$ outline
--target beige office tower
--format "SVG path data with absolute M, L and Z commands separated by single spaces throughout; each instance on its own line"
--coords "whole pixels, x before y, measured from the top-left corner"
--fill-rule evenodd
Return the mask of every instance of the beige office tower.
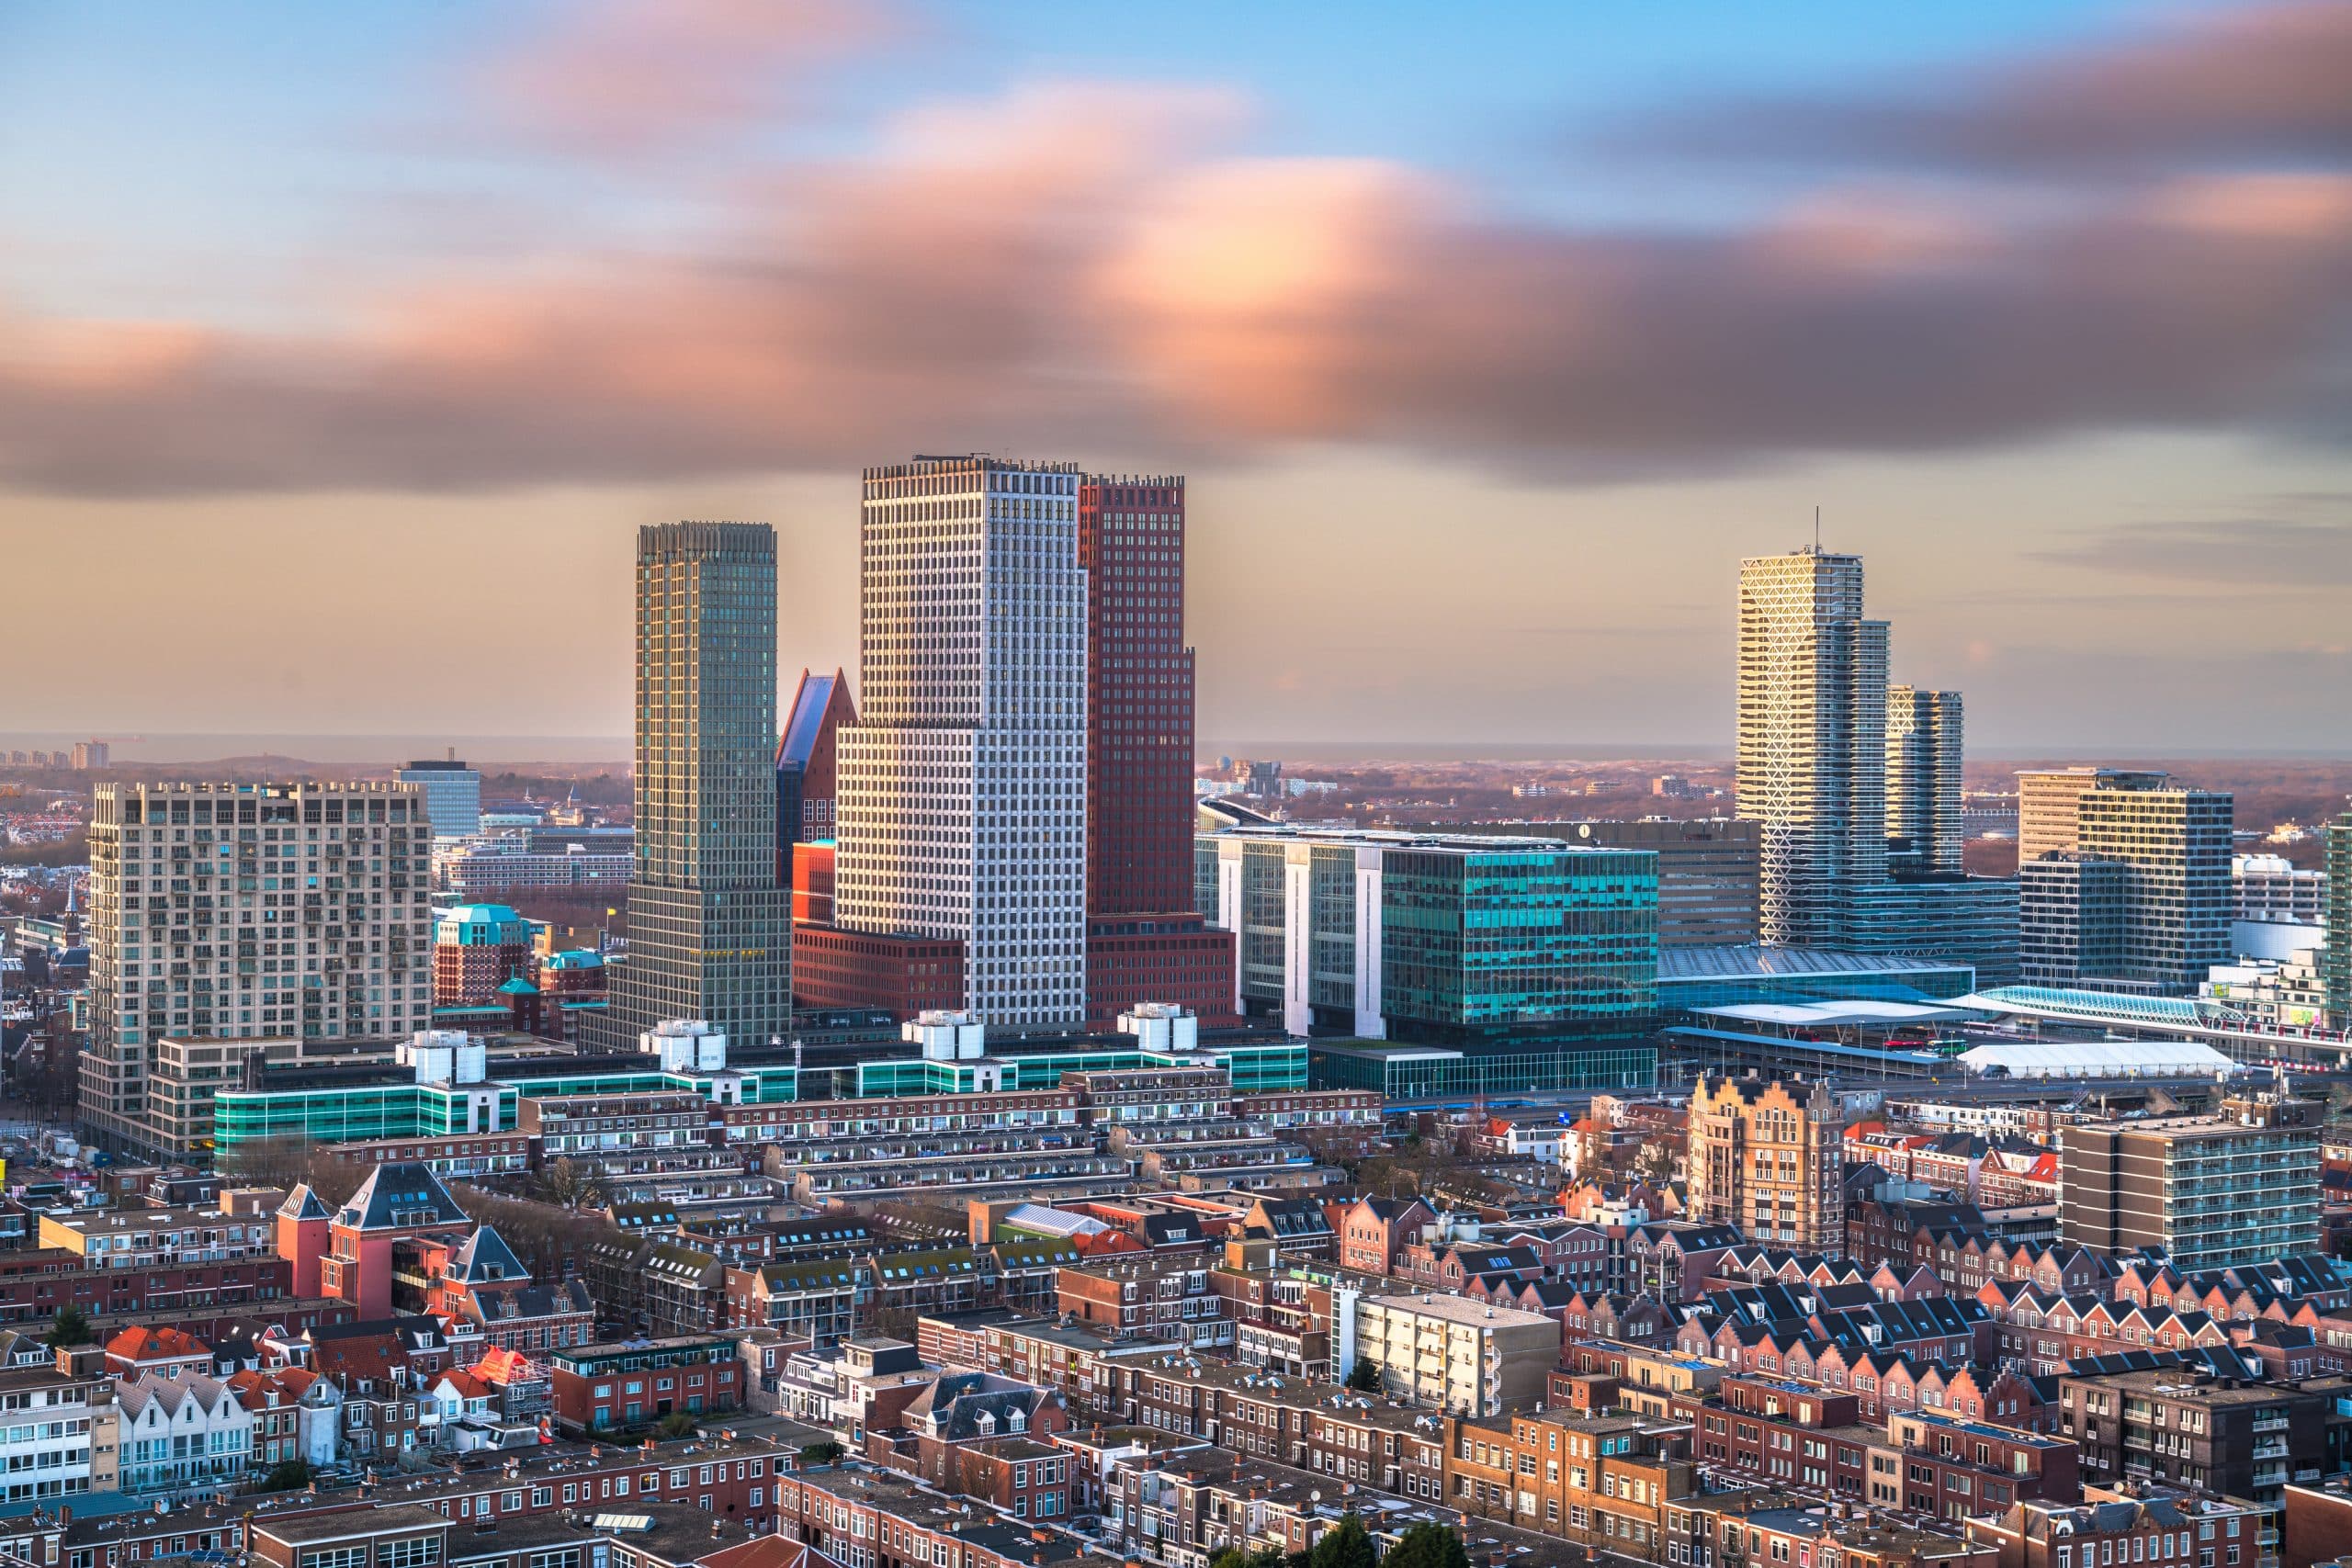
M 2021 866 L 2052 852 L 2070 852 L 2081 850 L 2079 798 L 2094 788 L 2139 790 L 2162 788 L 2170 776 L 2164 773 L 2081 766 L 2058 769 L 2026 771 L 2018 773 L 2018 859 Z
M 1834 1256 L 1844 1254 L 1842 1101 L 1821 1083 L 1806 1086 L 1724 1077 L 1711 1083 L 1702 1077 L 1694 1086 L 1686 1128 L 1690 1218 L 1736 1224 L 1754 1242 Z
M 1085 1017 L 1088 576 L 1078 558 L 1078 468 L 977 457 L 931 457 L 865 470 L 862 513 L 862 615 L 860 722 L 841 731 L 836 800 L 835 920 L 848 931 L 957 940 L 966 945 L 966 1007 L 988 1025 L 1012 1030 L 1076 1027 Z
M 1886 745 L 1887 838 L 1899 842 L 1905 870 L 1955 874 L 1962 871 L 1963 709 L 1962 693 L 1895 685 L 1888 688 Z
M 146 1151 L 165 1149 L 149 1106 L 151 1071 L 164 1040 L 367 1039 L 407 1034 L 430 1025 L 430 823 L 415 785 L 376 782 L 347 784 L 98 784 L 92 811 L 90 1039 L 81 1065 L 80 1124 L 101 1145 Z
M 1885 881 L 1888 626 L 1863 618 L 1862 558 L 1815 548 L 1745 560 L 1741 568 L 1736 779 L 1738 816 L 1761 823 L 1759 934 L 1766 944 L 1837 947 L 1854 939 L 1850 890 Z

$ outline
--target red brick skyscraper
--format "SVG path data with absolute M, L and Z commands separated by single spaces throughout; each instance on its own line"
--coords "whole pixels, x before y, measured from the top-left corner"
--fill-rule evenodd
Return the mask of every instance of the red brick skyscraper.
M 1185 489 L 1183 478 L 1088 476 L 1080 486 L 1079 559 L 1089 574 L 1087 847 L 1088 1018 L 1099 1025 L 1138 1001 L 1182 1002 L 1208 1021 L 1228 1020 L 1234 1012 L 1234 939 L 1193 911 L 1194 654 L 1183 642 Z

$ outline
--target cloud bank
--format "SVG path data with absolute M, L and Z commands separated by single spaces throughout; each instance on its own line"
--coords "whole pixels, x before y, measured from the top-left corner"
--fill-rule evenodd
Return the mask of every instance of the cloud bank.
M 278 337 L 184 322 L 42 321 L 0 312 L 0 483 L 61 493 L 169 495 L 352 486 L 429 491 L 841 468 L 942 443 L 1010 450 L 1136 449 L 1243 455 L 1306 443 L 1356 443 L 1455 455 L 1529 472 L 1691 470 L 1807 452 L 1926 452 L 2131 427 L 2342 431 L 2352 296 L 2352 61 L 2342 7 L 2284 5 L 1940 85 L 1908 107 L 1860 98 L 1799 118 L 1779 146 L 1831 163 L 1856 148 L 1908 171 L 2129 167 L 2051 213 L 1954 200 L 1928 178 L 1855 186 L 1828 173 L 1815 195 L 1763 222 L 1713 233 L 1576 229 L 1498 220 L 1473 192 L 1395 163 L 1239 153 L 1248 107 L 1219 89 L 1111 82 L 1037 84 L 902 113 L 855 155 L 772 160 L 729 184 L 726 220 L 692 250 L 650 255 L 620 244 L 538 274 L 356 302 L 343 331 Z M 768 122 L 815 61 L 868 44 L 844 12 L 703 0 L 683 9 L 609 1 L 531 57 L 483 62 L 482 122 L 522 142 L 626 162 Z M 1775 119 L 1768 107 L 1655 131 L 1660 150 L 1681 150 Z

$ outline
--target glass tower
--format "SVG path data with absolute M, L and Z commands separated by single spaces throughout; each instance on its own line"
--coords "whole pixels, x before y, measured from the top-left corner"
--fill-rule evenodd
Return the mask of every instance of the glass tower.
M 641 529 L 636 573 L 635 870 L 628 888 L 629 956 L 614 971 L 602 1044 L 607 1050 L 633 1050 L 638 1034 L 668 1019 L 705 1020 L 741 1044 L 762 1044 L 790 1027 L 790 894 L 777 877 L 775 841 L 776 649 L 776 548 L 774 529 L 755 523 L 681 523 Z

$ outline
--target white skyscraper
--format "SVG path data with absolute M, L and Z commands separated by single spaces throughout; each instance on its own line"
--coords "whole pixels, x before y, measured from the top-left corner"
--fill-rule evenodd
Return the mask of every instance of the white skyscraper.
M 926 457 L 865 471 L 862 519 L 861 723 L 841 731 L 837 787 L 835 922 L 847 931 L 960 939 L 966 945 L 966 1006 L 988 1024 L 1012 1029 L 1077 1025 L 1084 1016 L 1087 574 L 1078 564 L 1078 467 L 973 457 Z
M 1964 706 L 1962 694 L 1898 684 L 1888 689 L 1886 745 L 1887 837 L 1905 841 L 1905 854 L 1911 869 L 1937 873 L 1961 873 L 1965 835 L 1962 825 Z
M 1736 778 L 1739 816 L 1761 821 L 1759 931 L 1765 943 L 1835 947 L 1856 940 L 1851 892 L 1886 880 L 1887 624 L 1862 618 L 1863 567 L 1859 556 L 1826 553 L 1816 547 L 1783 555 L 1746 559 L 1741 570 Z

